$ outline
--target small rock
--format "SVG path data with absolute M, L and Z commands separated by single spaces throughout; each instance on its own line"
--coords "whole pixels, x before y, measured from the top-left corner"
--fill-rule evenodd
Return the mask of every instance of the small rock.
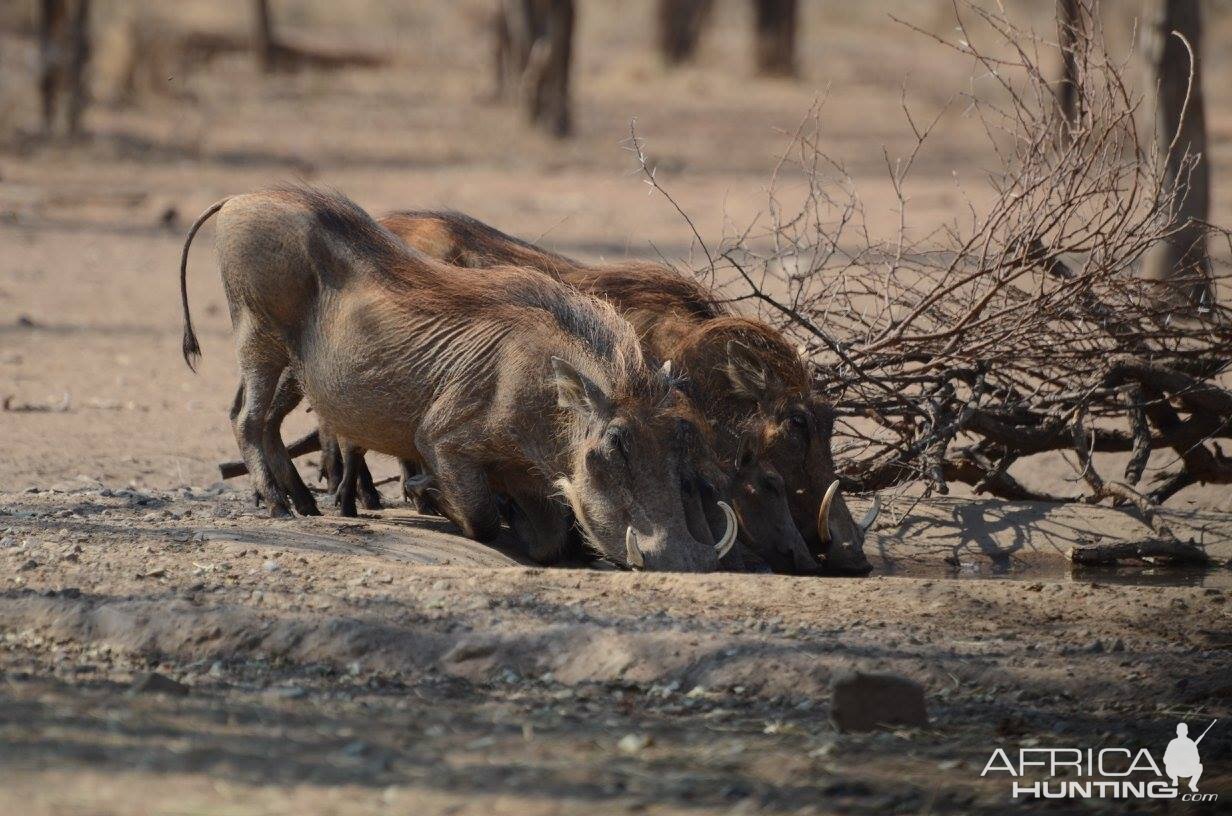
M 263 563 L 263 570 L 268 573 L 273 573 L 279 571 L 280 565 L 276 561 L 268 560 Z
M 649 735 L 632 733 L 626 735 L 619 740 L 617 747 L 620 752 L 627 755 L 636 755 L 654 743 L 652 739 Z
M 1084 651 L 1096 654 L 1105 652 L 1104 644 L 1099 639 L 1095 639 L 1085 647 Z
M 307 696 L 307 691 L 301 687 L 295 686 L 286 686 L 270 690 L 270 695 L 278 698 L 290 700 L 296 700 L 301 699 Z
M 129 694 L 150 693 L 160 693 L 175 696 L 185 696 L 190 692 L 190 687 L 156 672 L 151 672 L 143 675 L 137 679 L 129 689 Z
M 923 686 L 912 680 L 894 674 L 854 672 L 837 677 L 832 686 L 831 719 L 841 731 L 866 731 L 888 726 L 924 727 L 929 724 Z
M 33 559 L 28 559 L 19 567 L 19 571 L 27 571 L 39 567 L 38 562 Z
M 1122 638 L 1117 638 L 1113 643 L 1110 649 L 1111 652 L 1124 652 L 1126 647 L 1124 642 Z

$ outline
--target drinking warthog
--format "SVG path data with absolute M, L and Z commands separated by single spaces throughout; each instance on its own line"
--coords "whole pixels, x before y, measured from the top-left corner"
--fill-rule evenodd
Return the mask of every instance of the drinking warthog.
M 733 316 L 704 287 L 661 264 L 637 261 L 590 266 L 511 237 L 484 223 L 459 213 L 407 211 L 385 216 L 380 222 L 411 246 L 460 266 L 484 268 L 510 263 L 537 270 L 578 289 L 610 301 L 635 328 L 649 354 L 660 359 L 671 359 L 683 377 L 683 387 L 715 427 L 717 451 L 730 473 L 739 478 L 741 467 L 761 463 L 782 479 L 791 516 L 807 550 L 783 538 L 775 548 L 759 547 L 759 552 L 779 568 L 808 570 L 811 552 L 824 558 L 827 571 L 863 574 L 872 569 L 863 552 L 864 535 L 875 519 L 878 505 L 857 525 L 840 494 L 831 449 L 834 413 L 826 401 L 814 393 L 806 366 L 794 348 L 775 330 L 761 322 Z M 754 524 L 754 515 L 772 515 L 774 476 L 732 484 L 738 507 L 758 509 L 739 514 L 746 533 Z
M 325 426 L 355 450 L 372 449 L 420 464 L 435 482 L 444 512 L 471 538 L 489 541 L 500 529 L 497 493 L 510 497 L 518 511 L 518 526 L 537 561 L 559 558 L 568 537 L 571 510 L 588 545 L 615 564 L 694 571 L 715 569 L 717 552 L 690 535 L 680 486 L 690 475 L 686 437 L 694 436 L 666 373 L 648 363 L 631 326 L 610 307 L 532 271 L 497 266 L 481 277 L 438 262 L 410 249 L 345 197 L 297 186 L 232 197 L 207 208 L 188 232 L 181 261 L 185 359 L 191 367 L 201 352 L 190 321 L 186 288 L 187 258 L 192 239 L 203 223 L 217 213 L 219 263 L 234 329 L 242 381 L 232 420 L 244 462 L 273 515 L 290 513 L 282 485 L 299 482 L 278 432 L 278 423 L 301 389 Z M 718 544 L 725 549 L 736 535 L 733 522 Z M 275 406 L 277 393 L 290 394 Z

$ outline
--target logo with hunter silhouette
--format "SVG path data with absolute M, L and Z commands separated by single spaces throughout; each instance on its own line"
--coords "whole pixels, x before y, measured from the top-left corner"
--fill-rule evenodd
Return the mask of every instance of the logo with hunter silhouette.
M 1189 789 L 1193 792 L 1198 792 L 1197 784 L 1202 774 L 1203 768 L 1198 749 L 1198 745 L 1218 720 L 1212 722 L 1202 734 L 1195 740 L 1188 738 L 1188 725 L 1180 722 L 1176 727 L 1176 738 L 1170 741 L 1164 753 L 1164 764 L 1166 773 L 1174 786 L 1179 787 L 1178 778 L 1189 778 Z

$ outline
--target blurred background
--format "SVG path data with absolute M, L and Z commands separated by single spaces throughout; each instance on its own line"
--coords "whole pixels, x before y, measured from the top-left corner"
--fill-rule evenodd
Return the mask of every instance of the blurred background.
M 0 479 L 12 486 L 51 483 L 70 474 L 157 484 L 213 481 L 213 462 L 234 452 L 226 414 L 235 372 L 225 302 L 207 243 L 190 262 L 190 293 L 206 353 L 202 374 L 193 378 L 179 359 L 178 255 L 187 226 L 204 207 L 226 195 L 297 178 L 337 187 L 374 213 L 409 207 L 458 208 L 523 238 L 590 259 L 661 255 L 684 266 L 698 262 L 691 231 L 667 200 L 647 188 L 628 142 L 633 119 L 651 166 L 709 243 L 743 228 L 766 208 L 766 187 L 790 136 L 816 101 L 823 98 L 820 139 L 860 187 L 871 229 L 896 230 L 899 218 L 886 167 L 914 144 L 903 106 L 921 121 L 942 117 L 909 182 L 913 230 L 923 233 L 964 214 L 964 195 L 979 201 L 993 156 L 978 121 L 968 115 L 962 94 L 994 92 L 969 60 L 912 27 L 955 41 L 954 6 L 947 0 L 841 2 L 837 0 L 666 0 L 502 2 L 495 0 L 180 0 L 174 4 L 128 0 L 9 0 L 0 6 L 0 383 L 11 414 L 2 433 L 21 435 L 22 446 L 0 445 Z M 1232 2 L 1203 3 L 1205 100 L 1213 185 L 1211 221 L 1227 224 L 1232 210 L 1232 88 L 1220 79 L 1232 72 Z M 1160 1 L 1107 0 L 1100 12 L 1106 35 L 1146 94 L 1153 82 L 1146 59 L 1132 53 Z M 1059 5 L 1053 0 L 1001 2 L 1021 24 L 1055 41 Z M 562 35 L 572 23 L 567 81 L 561 80 Z M 792 189 L 791 170 L 783 169 L 777 184 L 784 195 Z

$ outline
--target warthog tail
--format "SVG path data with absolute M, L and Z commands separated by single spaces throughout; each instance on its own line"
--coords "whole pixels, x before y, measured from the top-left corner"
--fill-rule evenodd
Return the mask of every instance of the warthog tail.
M 196 368 L 196 362 L 202 353 L 191 322 L 186 284 L 188 251 L 193 238 L 201 226 L 227 203 L 228 198 L 219 201 L 212 205 L 194 222 L 189 231 L 182 252 L 180 270 L 180 281 L 184 321 L 182 345 L 183 356 L 189 368 L 195 372 Z

